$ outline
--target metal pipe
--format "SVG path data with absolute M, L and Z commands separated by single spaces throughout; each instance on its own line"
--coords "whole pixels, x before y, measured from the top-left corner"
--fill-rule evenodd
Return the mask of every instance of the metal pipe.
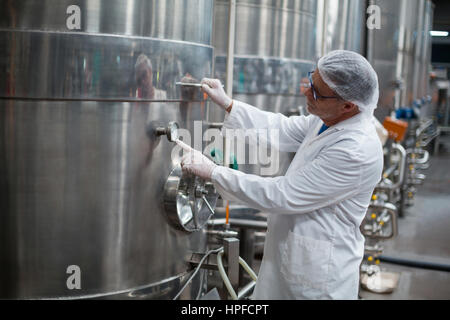
M 231 227 L 243 228 L 247 228 L 256 230 L 263 231 L 267 230 L 267 222 L 265 221 L 258 221 L 243 219 L 230 218 L 229 221 Z M 220 218 L 222 219 L 213 219 L 208 221 L 208 225 L 212 226 L 219 225 L 223 225 L 225 222 L 225 218 Z
M 209 122 L 207 123 L 206 124 L 209 129 L 222 129 L 223 125 L 223 122 Z
M 370 209 L 374 209 L 385 210 L 391 217 L 392 230 L 391 234 L 387 235 L 388 236 L 370 235 L 366 235 L 369 237 L 373 239 L 390 239 L 396 236 L 398 232 L 397 221 L 397 209 L 394 205 L 390 203 L 386 203 L 382 204 L 371 203 L 369 207 Z
M 398 189 L 403 183 L 406 163 L 406 152 L 402 145 L 393 142 L 392 146 L 393 150 L 397 150 L 400 154 L 400 159 L 398 169 L 399 167 L 399 178 L 397 182 L 391 185 L 389 185 L 381 184 L 376 187 L 377 189 L 392 190 Z
M 238 294 L 238 300 L 241 300 L 249 294 L 254 288 L 256 284 L 256 282 L 255 281 L 251 281 L 251 282 L 244 286 Z
M 423 155 L 423 157 L 418 159 L 417 158 L 411 159 L 408 161 L 409 163 L 422 164 L 427 163 L 429 160 L 429 153 L 428 151 L 416 148 L 412 149 L 408 149 L 407 152 L 406 150 L 407 154 L 418 154 Z
M 236 0 L 230 0 L 229 7 L 228 35 L 227 52 L 227 60 L 226 83 L 226 92 L 231 98 L 233 94 L 233 83 L 234 61 L 235 34 L 236 20 Z
M 416 135 L 416 137 L 418 137 L 427 129 L 431 126 L 433 125 L 433 120 L 428 120 L 425 122 L 417 128 L 415 133 Z
M 406 152 L 402 145 L 396 143 L 392 145 L 393 149 L 398 151 L 400 153 L 401 157 L 399 164 L 399 178 L 397 182 L 392 185 L 392 189 L 396 189 L 400 187 L 403 183 L 404 179 L 405 168 L 406 164 Z
M 235 35 L 236 19 L 236 0 L 230 0 L 229 7 L 228 33 L 227 52 L 226 80 L 226 90 L 227 94 L 231 99 L 233 96 L 233 83 L 234 61 Z M 229 143 L 224 135 L 223 140 L 223 155 L 224 153 L 223 165 L 228 168 L 230 156 Z
M 438 271 L 450 272 L 450 265 L 446 265 L 442 264 L 428 262 L 413 260 L 404 259 L 400 258 L 396 258 L 387 256 L 378 256 L 378 259 L 382 262 L 406 266 L 410 267 L 426 269 Z
M 387 178 L 394 172 L 397 167 L 397 165 L 393 165 L 391 166 L 385 170 L 383 174 L 383 178 Z

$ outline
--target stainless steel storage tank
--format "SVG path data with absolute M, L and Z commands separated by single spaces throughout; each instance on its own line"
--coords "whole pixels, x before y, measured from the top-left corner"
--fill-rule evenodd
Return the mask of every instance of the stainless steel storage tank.
M 379 105 L 375 113 L 378 119 L 382 121 L 387 116 L 396 108 L 413 105 L 414 100 L 424 98 L 428 93 L 430 54 L 431 50 L 429 33 L 432 21 L 432 3 L 428 0 L 401 0 L 397 1 L 373 0 L 369 2 L 381 8 L 381 28 L 368 30 L 368 47 L 367 51 L 368 57 L 378 74 L 380 83 L 380 96 Z
M 364 31 L 365 1 L 355 0 L 327 0 L 271 1 L 237 0 L 236 5 L 236 22 L 233 85 L 233 98 L 246 102 L 265 110 L 291 115 L 298 114 L 300 106 L 306 106 L 306 99 L 300 92 L 301 79 L 307 77 L 307 73 L 315 68 L 316 61 L 324 54 L 334 49 L 346 49 L 362 53 L 364 49 Z M 229 1 L 219 0 L 215 2 L 215 28 L 213 41 L 215 49 L 215 75 L 225 83 L 228 31 Z M 292 156 L 280 153 L 279 171 L 275 175 L 282 175 L 289 166 Z M 211 107 L 210 114 L 210 121 L 222 121 L 225 113 Z M 259 165 L 245 165 L 240 168 L 245 171 L 260 174 Z
M 193 122 L 204 118 L 204 103 L 195 95 L 181 97 L 181 90 L 174 84 L 184 76 L 199 79 L 211 75 L 213 52 L 211 44 L 213 5 L 212 0 L 135 0 L 131 1 L 107 0 L 28 0 L 16 1 L 0 0 L 0 183 L 0 298 L 75 298 L 108 297 L 172 298 L 189 272 L 185 257 L 192 251 L 203 252 L 207 246 L 204 232 L 184 233 L 176 230 L 167 223 L 162 201 L 164 184 L 176 161 L 171 159 L 172 143 L 149 133 L 149 123 L 164 125 L 173 120 L 193 133 Z M 67 286 L 73 269 L 76 265 L 81 272 L 80 289 Z M 182 297 L 195 298 L 202 286 L 200 275 Z
M 318 39 L 322 45 L 321 56 L 333 50 L 349 50 L 357 52 L 363 55 L 365 54 L 366 20 L 365 22 L 366 0 L 321 0 L 317 2 L 318 4 L 318 15 L 321 22 L 318 27 Z
M 314 68 L 317 46 L 316 42 L 317 6 L 316 1 L 309 0 L 295 1 L 269 1 L 238 0 L 236 4 L 236 23 L 234 59 L 233 92 L 233 98 L 243 101 L 268 111 L 286 113 L 291 109 L 295 110 L 301 104 L 305 105 L 304 98 L 300 96 L 300 82 L 303 77 L 307 76 L 307 72 Z M 215 76 L 225 82 L 228 29 L 229 1 L 219 1 L 215 2 L 214 18 L 215 24 L 213 41 L 215 49 Z M 279 170 L 277 174 L 283 174 L 290 162 L 290 157 L 282 154 L 280 158 Z M 210 113 L 211 121 L 223 121 L 224 113 L 211 108 Z M 260 174 L 260 165 L 241 165 L 240 170 Z

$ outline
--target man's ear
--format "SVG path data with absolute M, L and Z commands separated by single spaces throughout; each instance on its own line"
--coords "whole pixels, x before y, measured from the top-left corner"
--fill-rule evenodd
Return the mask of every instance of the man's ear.
M 346 113 L 353 112 L 357 110 L 358 108 L 355 104 L 346 101 L 346 103 L 345 101 L 342 107 L 343 112 Z

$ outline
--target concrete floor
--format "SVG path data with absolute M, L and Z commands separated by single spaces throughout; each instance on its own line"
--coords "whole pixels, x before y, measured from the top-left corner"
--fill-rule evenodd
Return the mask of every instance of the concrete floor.
M 431 157 L 429 170 L 422 171 L 427 177 L 423 185 L 419 187 L 415 199 L 414 206 L 410 207 L 403 218 L 398 219 L 398 236 L 391 240 L 385 241 L 383 255 L 393 257 L 450 265 L 450 135 L 441 139 L 441 146 L 439 154 Z M 441 299 L 450 299 L 450 273 L 423 269 L 413 268 L 390 264 L 381 263 L 382 269 L 392 272 L 400 272 L 399 286 L 390 294 L 377 294 L 361 290 L 360 297 L 367 300 Z

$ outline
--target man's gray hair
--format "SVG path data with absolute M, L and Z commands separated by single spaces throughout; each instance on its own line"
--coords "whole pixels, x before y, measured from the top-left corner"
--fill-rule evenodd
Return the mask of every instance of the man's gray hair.
M 152 66 L 150 59 L 144 54 L 140 54 L 137 59 L 135 66 L 135 70 L 136 70 L 143 65 L 147 66 L 148 68 L 153 69 Z

